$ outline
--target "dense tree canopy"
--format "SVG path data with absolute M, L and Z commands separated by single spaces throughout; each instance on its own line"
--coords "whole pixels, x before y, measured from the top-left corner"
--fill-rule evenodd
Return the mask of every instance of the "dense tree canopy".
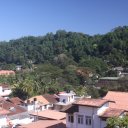
M 23 70 L 20 75 L 16 75 L 16 77 L 7 79 L 2 77 L 0 80 L 1 83 L 5 82 L 11 84 L 14 88 L 14 95 L 20 91 L 27 95 L 28 97 L 34 95 L 49 92 L 47 93 L 52 93 L 57 92 L 61 90 L 65 90 L 67 85 L 74 86 L 76 93 L 80 95 L 81 91 L 81 95 L 86 94 L 86 95 L 91 94 L 94 98 L 99 96 L 98 91 L 103 95 L 107 92 L 103 90 L 97 90 L 93 88 L 94 85 L 97 78 L 96 76 L 115 76 L 115 72 L 111 71 L 110 69 L 115 66 L 119 66 L 126 67 L 128 66 L 128 26 L 123 27 L 118 27 L 114 29 L 110 32 L 106 34 L 102 35 L 96 35 L 92 36 L 81 33 L 71 32 L 67 32 L 64 30 L 58 30 L 55 34 L 49 33 L 44 36 L 36 37 L 31 36 L 25 37 L 7 42 L 0 42 L 0 69 L 8 69 L 15 70 L 17 65 L 21 65 Z M 83 87 L 86 85 L 92 85 L 92 86 L 88 87 Z M 92 73 L 94 77 L 90 77 L 90 73 Z M 124 91 L 125 90 L 124 85 L 121 89 Z
M 92 62 L 94 58 L 99 64 L 100 64 L 103 60 L 102 65 L 106 62 L 112 65 L 118 66 L 119 65 L 125 66 L 128 65 L 128 26 L 123 26 L 125 27 L 118 27 L 114 29 L 110 32 L 104 35 L 99 35 L 91 36 L 83 34 L 84 33 L 68 32 L 61 30 L 57 31 L 56 34 L 50 33 L 49 33 L 44 36 L 39 37 L 35 37 L 29 36 L 30 37 L 25 37 L 15 40 L 11 40 L 8 42 L 0 42 L 0 62 L 1 68 L 2 68 L 6 67 L 2 64 L 17 64 L 28 65 L 30 59 L 33 63 L 40 64 L 38 63 L 43 63 L 47 61 L 52 63 L 56 60 L 59 65 L 61 66 L 65 66 L 65 63 L 78 63 L 80 62 L 86 66 L 88 66 L 91 62 L 93 67 L 94 62 Z M 62 60 L 67 59 L 67 62 L 66 62 Z M 65 56 L 59 55 L 61 54 L 65 54 Z M 98 67 L 96 67 L 98 71 L 99 71 Z

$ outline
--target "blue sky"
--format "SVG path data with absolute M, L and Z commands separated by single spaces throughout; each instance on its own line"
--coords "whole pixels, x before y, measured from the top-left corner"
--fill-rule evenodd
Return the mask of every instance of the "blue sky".
M 84 32 L 83 33 L 92 35 L 97 34 L 104 34 L 110 31 L 114 28 L 118 26 L 121 26 L 128 25 L 128 0 L 0 0 L 0 41 L 14 39 L 30 35 L 35 36 L 39 36 L 44 35 L 49 32 L 51 32 L 55 33 L 58 29 L 63 29 L 67 31 Z

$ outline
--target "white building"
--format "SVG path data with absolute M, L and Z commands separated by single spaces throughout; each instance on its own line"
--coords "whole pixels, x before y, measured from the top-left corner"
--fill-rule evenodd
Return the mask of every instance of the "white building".
M 4 84 L 0 84 L 0 96 L 4 97 L 8 97 L 12 92 L 10 87 L 8 85 Z
M 124 110 L 120 109 L 109 108 L 109 102 L 108 100 L 98 99 L 84 98 L 74 103 L 66 108 L 63 109 L 63 111 L 67 113 L 66 116 L 66 127 L 69 128 L 105 128 L 106 126 L 106 119 L 110 117 L 117 116 L 122 116 L 125 112 Z
M 37 96 L 35 96 L 25 101 L 25 106 L 28 111 L 41 111 L 49 109 L 51 107 L 52 107 L 53 104 L 51 104 L 41 95 Z
M 75 93 L 71 92 L 67 93 L 68 92 L 64 92 L 57 95 L 59 95 L 59 102 L 65 104 L 71 103 L 74 102 L 75 99 L 74 98 Z
M 26 124 L 30 123 L 35 119 L 31 117 L 27 111 L 27 110 L 20 106 L 15 105 L 12 103 L 8 101 L 2 99 L 0 102 L 0 128 L 6 126 L 14 126 L 18 124 Z

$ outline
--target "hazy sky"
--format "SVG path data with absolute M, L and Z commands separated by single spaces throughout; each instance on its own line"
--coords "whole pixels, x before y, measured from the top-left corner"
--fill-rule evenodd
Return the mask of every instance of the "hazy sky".
M 23 36 L 29 36 L 27 35 L 38 36 L 45 35 L 46 33 L 51 32 L 55 33 L 57 31 L 55 30 L 63 29 L 67 31 L 83 32 L 83 33 L 92 35 L 97 34 L 102 34 L 106 33 L 110 31 L 115 27 L 119 26 L 128 25 L 128 0 L 0 0 L 0 41 L 5 40 L 7 40 L 19 38 Z

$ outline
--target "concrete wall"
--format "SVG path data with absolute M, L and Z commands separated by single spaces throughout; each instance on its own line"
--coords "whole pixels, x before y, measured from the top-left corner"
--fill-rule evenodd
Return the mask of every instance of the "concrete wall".
M 9 96 L 7 95 L 11 94 L 12 90 L 11 92 L 11 89 L 3 89 L 1 85 L 0 87 L 0 96 Z
M 60 96 L 60 100 L 59 101 L 64 103 L 73 102 L 74 100 L 74 95 L 70 95 L 66 94 L 68 95 L 64 94 L 66 95 L 63 94 L 61 95 Z
M 74 123 L 72 123 L 68 122 L 68 113 L 66 116 L 66 124 L 67 128 L 104 128 L 106 126 L 106 122 L 105 121 L 101 121 L 101 120 L 98 115 L 99 114 L 103 112 L 104 110 L 108 108 L 108 104 L 103 105 L 101 108 L 91 107 L 83 106 L 79 106 L 79 112 L 76 112 L 72 115 L 74 115 Z M 83 115 L 83 124 L 78 124 L 78 115 Z M 86 125 L 86 118 L 87 116 L 91 117 L 91 125 Z

